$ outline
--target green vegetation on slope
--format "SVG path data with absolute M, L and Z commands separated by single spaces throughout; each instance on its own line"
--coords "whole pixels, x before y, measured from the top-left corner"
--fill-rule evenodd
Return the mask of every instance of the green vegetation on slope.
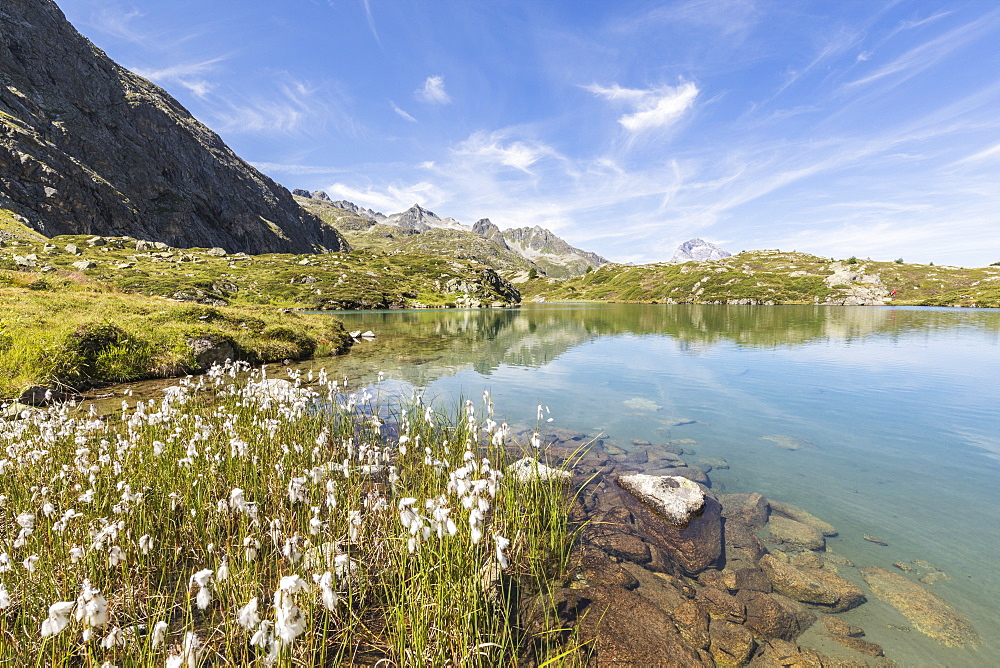
M 125 292 L 178 299 L 212 305 L 262 305 L 290 308 L 339 310 L 495 304 L 509 305 L 520 300 L 517 292 L 491 269 L 474 261 L 419 254 L 381 254 L 369 251 L 328 254 L 301 254 L 227 255 L 220 250 L 190 249 L 183 250 L 139 242 L 140 251 L 132 238 L 105 238 L 92 247 L 87 236 L 60 236 L 49 240 L 11 242 L 8 252 L 0 252 L 0 268 L 18 269 L 17 257 L 22 258 L 20 269 L 45 276 L 72 273 Z
M 665 263 L 633 266 L 613 264 L 603 266 L 583 276 L 566 281 L 532 280 L 520 287 L 525 299 L 679 303 L 740 304 L 809 304 L 892 303 L 914 305 L 948 305 L 990 307 L 1000 307 L 1000 269 L 993 267 L 971 269 L 851 259 L 839 262 L 803 253 L 774 251 L 747 251 L 719 261 L 681 264 Z

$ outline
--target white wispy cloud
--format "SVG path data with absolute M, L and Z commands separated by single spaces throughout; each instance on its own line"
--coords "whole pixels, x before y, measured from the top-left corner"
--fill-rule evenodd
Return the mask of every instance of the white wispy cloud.
M 550 147 L 540 143 L 529 143 L 519 140 L 509 141 L 505 133 L 501 131 L 492 133 L 480 132 L 475 133 L 452 149 L 455 155 L 469 157 L 480 163 L 487 165 L 501 165 L 513 168 L 531 174 L 530 167 L 543 157 L 557 155 Z
M 177 84 L 187 89 L 199 98 L 204 98 L 214 89 L 216 85 L 203 76 L 214 70 L 216 64 L 225 60 L 222 56 L 199 62 L 179 64 L 157 69 L 149 69 L 138 67 L 129 68 L 135 73 L 154 82 L 162 85 Z
M 369 29 L 377 43 L 381 46 L 381 41 L 375 25 L 373 14 L 371 9 L 370 0 L 362 0 L 363 6 L 364 8 Z
M 417 119 L 402 109 L 394 102 L 391 99 L 389 102 L 391 107 L 395 113 L 405 120 L 416 123 Z
M 350 171 L 342 167 L 332 166 L 297 164 L 298 163 L 282 163 L 263 161 L 250 161 L 252 165 L 261 171 L 270 175 L 279 174 L 286 174 L 295 176 L 344 173 Z
M 435 208 L 450 197 L 439 185 L 426 181 L 420 181 L 409 184 L 391 184 L 381 188 L 369 186 L 362 188 L 354 187 L 341 182 L 335 182 L 324 189 L 332 199 L 344 199 L 388 214 L 404 211 L 415 203 L 428 208 Z
M 672 26 L 681 24 L 714 30 L 732 39 L 740 39 L 751 31 L 760 19 L 760 12 L 754 0 L 688 0 L 681 2 L 664 4 L 620 24 L 626 30 L 632 31 L 649 29 L 650 25 L 665 24 Z
M 586 90 L 609 101 L 625 103 L 635 110 L 622 116 L 617 120 L 628 132 L 639 133 L 647 130 L 668 128 L 681 119 L 685 112 L 692 107 L 699 93 L 697 86 L 692 82 L 684 82 L 675 87 L 667 85 L 648 89 L 634 89 L 624 88 L 616 83 L 608 87 L 595 84 L 584 86 Z
M 1000 10 L 994 10 L 974 20 L 955 28 L 909 50 L 865 76 L 845 84 L 849 88 L 861 86 L 884 79 L 893 75 L 898 75 L 895 81 L 897 85 L 939 62 L 970 43 L 986 35 L 995 28 L 1000 17 Z
M 948 165 L 949 167 L 982 161 L 995 158 L 1000 158 L 1000 144 L 993 145 L 994 146 L 967 156 Z
M 261 86 L 253 96 L 240 96 L 222 97 L 210 112 L 217 121 L 213 124 L 220 132 L 281 135 L 302 134 L 307 135 L 323 132 L 331 128 L 345 135 L 354 137 L 363 133 L 363 127 L 345 111 L 342 105 L 343 92 L 338 89 L 330 90 L 330 85 L 317 86 L 304 81 L 288 80 L 288 73 L 276 73 L 277 82 L 273 87 Z
M 420 101 L 430 104 L 446 105 L 450 103 L 451 99 L 445 89 L 444 80 L 443 76 L 439 75 L 427 76 L 423 86 L 414 92 L 415 97 Z
M 118 38 L 137 43 L 144 43 L 148 38 L 145 32 L 136 27 L 133 22 L 146 14 L 138 9 L 125 10 L 115 4 L 101 8 L 92 14 L 89 21 L 94 27 L 103 32 Z

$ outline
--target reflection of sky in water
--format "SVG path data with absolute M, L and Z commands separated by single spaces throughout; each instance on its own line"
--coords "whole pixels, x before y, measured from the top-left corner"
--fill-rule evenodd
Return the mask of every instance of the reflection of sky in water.
M 447 326 L 432 328 L 438 350 L 445 349 L 450 331 L 458 354 L 426 354 L 418 372 L 401 365 L 392 375 L 427 385 L 427 398 L 469 397 L 478 402 L 484 388 L 490 388 L 498 410 L 512 422 L 533 423 L 537 401 L 550 406 L 555 426 L 606 435 L 627 448 L 632 439 L 695 438 L 700 444 L 696 456 L 725 457 L 733 468 L 710 473 L 719 491 L 754 491 L 805 507 L 842 528 L 832 545 L 859 565 L 891 567 L 892 560 L 928 559 L 949 573 L 950 579 L 932 588 L 974 620 L 985 640 L 979 652 L 946 649 L 918 634 L 894 635 L 886 624 L 910 625 L 875 602 L 849 614 L 902 665 L 1000 665 L 1000 625 L 992 611 L 1000 594 L 994 558 L 1000 548 L 1000 493 L 1000 382 L 1000 312 L 935 309 L 848 308 L 832 309 L 614 306 L 588 309 L 542 308 L 504 314 L 485 341 L 476 340 L 466 316 L 459 332 Z M 361 314 L 348 318 L 348 328 L 363 327 L 374 316 L 386 339 L 420 330 L 412 321 L 393 332 L 393 318 Z M 760 436 L 781 433 L 815 443 L 790 453 Z M 864 533 L 880 534 L 891 546 L 879 549 L 859 538 Z M 660 410 L 642 410 L 624 403 L 635 398 L 653 401 Z M 697 420 L 696 424 L 666 427 L 675 417 Z M 452 315 L 420 314 L 424 323 Z M 464 345 L 472 358 L 461 358 Z

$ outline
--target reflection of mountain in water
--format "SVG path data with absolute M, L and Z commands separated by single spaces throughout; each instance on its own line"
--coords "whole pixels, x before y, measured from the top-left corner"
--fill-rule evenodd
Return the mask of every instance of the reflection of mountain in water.
M 372 329 L 377 335 L 375 342 L 358 344 L 337 366 L 356 367 L 360 375 L 386 370 L 417 385 L 425 385 L 439 377 L 470 368 L 487 377 L 502 365 L 540 368 L 586 340 L 613 335 L 669 336 L 685 350 L 696 352 L 724 342 L 753 347 L 796 346 L 824 340 L 854 340 L 877 336 L 897 338 L 916 332 L 960 326 L 981 328 L 993 332 L 1000 330 L 1000 311 L 955 312 L 947 310 L 858 307 L 662 305 L 615 304 L 595 306 L 530 306 L 519 309 L 489 310 L 374 312 L 341 314 L 348 329 Z

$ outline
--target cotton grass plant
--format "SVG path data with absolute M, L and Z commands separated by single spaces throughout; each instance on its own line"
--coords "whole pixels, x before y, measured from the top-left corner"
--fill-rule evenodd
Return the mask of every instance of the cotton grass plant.
M 356 663 L 390 665 L 510 665 L 519 662 L 534 642 L 517 628 L 517 597 L 545 591 L 551 578 L 562 575 L 568 559 L 567 509 L 571 491 L 556 478 L 520 480 L 504 474 L 513 459 L 508 425 L 496 421 L 488 393 L 481 406 L 468 401 L 452 414 L 443 414 L 417 396 L 410 403 L 381 402 L 365 388 L 355 393 L 323 372 L 276 379 L 242 364 L 226 364 L 166 390 L 161 401 L 127 402 L 114 415 L 100 416 L 68 402 L 0 424 L 0 664 L 71 666 L 332 665 Z

